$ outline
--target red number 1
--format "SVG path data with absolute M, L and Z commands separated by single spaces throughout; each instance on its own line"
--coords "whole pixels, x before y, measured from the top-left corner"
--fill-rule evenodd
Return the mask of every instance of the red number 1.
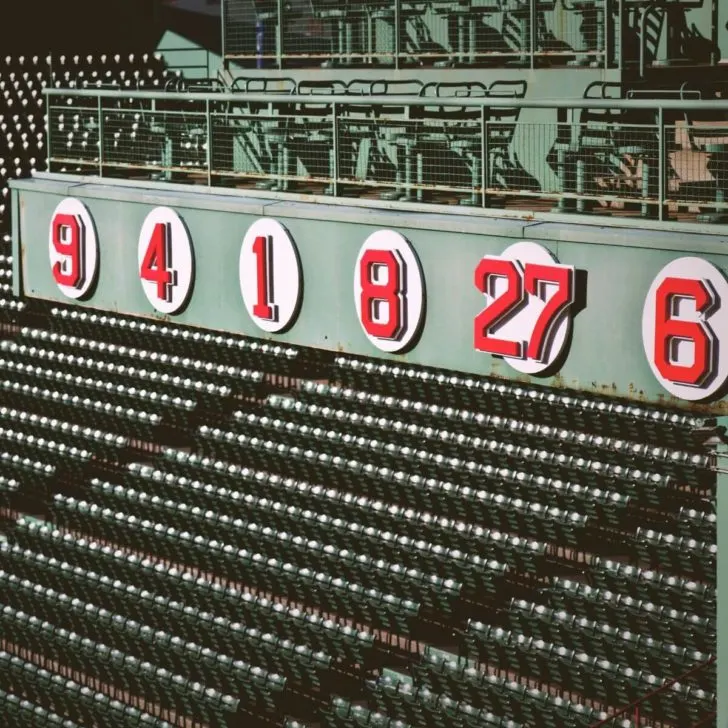
M 253 252 L 256 257 L 257 275 L 257 301 L 253 308 L 253 315 L 263 320 L 278 321 L 278 306 L 274 304 L 273 275 L 273 236 L 257 236 L 253 244 Z

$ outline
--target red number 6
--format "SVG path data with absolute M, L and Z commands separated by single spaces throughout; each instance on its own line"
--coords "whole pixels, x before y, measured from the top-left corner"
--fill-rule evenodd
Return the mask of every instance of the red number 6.
M 674 305 L 677 298 L 688 298 L 694 301 L 697 314 L 703 319 L 713 310 L 717 301 L 713 291 L 707 282 L 700 280 L 671 277 L 666 277 L 657 289 L 655 296 L 656 313 L 655 318 L 654 351 L 654 363 L 661 376 L 670 382 L 692 386 L 701 386 L 713 372 L 713 368 L 716 339 L 714 332 L 705 320 L 691 321 L 674 317 Z M 674 346 L 681 341 L 693 343 L 693 359 L 691 364 L 686 364 L 675 361 Z

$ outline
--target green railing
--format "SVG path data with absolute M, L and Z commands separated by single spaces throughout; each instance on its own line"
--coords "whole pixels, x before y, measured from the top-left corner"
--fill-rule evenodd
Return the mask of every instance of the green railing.
M 700 215 L 700 221 L 721 221 L 728 212 L 728 123 L 712 121 L 728 112 L 728 101 L 578 99 L 561 101 L 522 99 L 523 85 L 498 82 L 487 88 L 470 86 L 468 97 L 446 96 L 458 90 L 445 85 L 415 86 L 411 95 L 371 95 L 352 93 L 327 94 L 314 85 L 299 93 L 160 93 L 61 89 L 48 90 L 48 171 L 153 179 L 304 194 L 483 207 L 512 207 L 664 219 Z
M 443 65 L 467 65 L 495 59 L 528 67 L 547 61 L 607 67 L 612 61 L 609 40 L 623 15 L 622 0 L 432 0 L 368 0 L 364 2 L 336 0 L 222 0 L 224 57 L 230 60 L 255 62 L 258 66 L 279 68 L 303 60 L 330 65 L 370 65 L 404 67 L 414 61 Z

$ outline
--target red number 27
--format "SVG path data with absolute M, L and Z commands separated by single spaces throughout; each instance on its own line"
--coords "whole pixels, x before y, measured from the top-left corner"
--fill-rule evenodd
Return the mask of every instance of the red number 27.
M 492 279 L 503 278 L 506 282 L 506 289 L 492 300 L 475 318 L 474 345 L 476 350 L 504 357 L 544 362 L 548 359 L 551 340 L 564 312 L 575 300 L 574 269 L 569 266 L 526 263 L 521 266 L 518 262 L 504 258 L 487 256 L 480 261 L 475 272 L 475 285 L 483 294 L 490 295 Z M 546 300 L 530 331 L 524 330 L 520 341 L 496 337 L 492 331 L 518 315 L 529 305 L 539 305 L 529 302 L 528 295 L 544 298 L 545 283 L 555 285 L 557 290 Z M 533 317 L 523 317 L 530 321 Z

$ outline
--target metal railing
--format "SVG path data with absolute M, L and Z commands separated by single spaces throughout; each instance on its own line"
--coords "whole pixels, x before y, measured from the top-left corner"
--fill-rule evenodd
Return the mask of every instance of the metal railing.
M 560 101 L 522 98 L 523 87 L 499 82 L 465 97 L 427 94 L 456 92 L 415 85 L 411 95 L 385 95 L 306 93 L 160 93 L 62 89 L 48 90 L 48 165 L 49 171 L 149 178 L 307 194 L 484 207 L 520 206 L 538 210 L 549 204 L 561 212 L 637 215 L 660 219 L 702 212 L 705 220 L 720 221 L 728 211 L 728 123 L 715 121 L 728 112 L 728 101 L 577 99 Z
M 223 0 L 222 17 L 224 57 L 230 60 L 247 61 L 260 67 L 279 68 L 305 59 L 309 63 L 332 65 L 368 65 L 405 67 L 415 61 L 438 65 L 467 65 L 493 59 L 529 67 L 545 61 L 607 67 L 614 59 L 609 58 L 616 27 L 623 16 L 621 0 L 371 0 L 362 3 L 352 0 Z
M 621 728 L 625 719 L 630 721 L 630 725 L 637 727 L 654 725 L 649 719 L 653 712 L 651 702 L 673 689 L 673 687 L 702 671 L 708 669 L 716 663 L 716 656 L 692 668 L 679 676 L 668 681 L 658 688 L 636 700 L 606 718 L 591 726 L 591 728 Z M 707 728 L 714 723 L 716 712 L 714 711 L 704 716 L 699 722 L 684 726 L 684 728 Z M 673 725 L 672 721 L 668 718 L 666 725 Z M 676 728 L 683 728 L 681 724 L 676 724 Z

